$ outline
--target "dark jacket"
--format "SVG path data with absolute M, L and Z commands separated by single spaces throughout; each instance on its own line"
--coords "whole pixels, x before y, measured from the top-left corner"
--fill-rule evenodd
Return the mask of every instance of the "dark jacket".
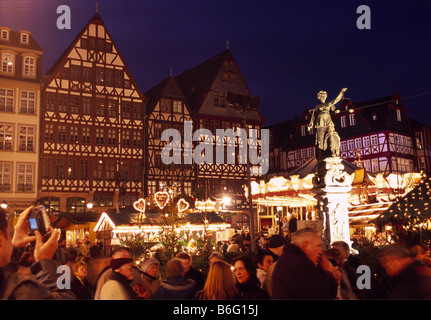
M 312 262 L 300 248 L 292 244 L 288 244 L 284 247 L 282 255 L 275 266 L 272 278 L 272 289 L 273 299 L 336 299 L 338 284 L 331 274 L 323 270 Z
M 190 279 L 194 281 L 197 289 L 198 291 L 203 289 L 203 288 L 205 284 L 205 276 L 200 271 L 195 269 L 192 267 L 191 266 L 187 272 L 186 272 L 184 277 L 187 279 Z
M 170 278 L 172 279 L 165 280 L 161 282 L 161 285 L 152 296 L 151 299 L 160 300 L 176 300 L 180 299 L 185 300 L 190 299 L 194 299 L 198 290 L 197 289 L 194 281 L 190 279 L 180 278 Z
M 246 282 L 241 284 L 237 283 L 236 286 L 238 290 L 241 294 L 241 297 L 245 300 L 260 300 L 269 299 L 269 296 L 267 292 L 261 288 L 259 286 L 257 283 L 250 280 Z
M 423 265 L 419 262 L 415 261 L 404 269 L 401 273 L 393 278 L 392 279 L 387 298 L 391 299 L 431 299 L 431 269 Z
M 71 289 L 74 294 L 78 300 L 91 300 L 93 299 L 94 291 L 93 287 L 89 282 L 85 280 L 81 281 L 76 277 L 75 276 L 71 283 Z
M 16 273 L 16 271 L 6 267 L 0 269 L 0 299 L 5 300 L 29 300 L 68 299 L 75 299 L 74 295 L 71 291 L 66 289 L 62 290 L 58 289 L 57 284 L 57 280 L 60 275 L 57 272 L 57 264 L 52 260 L 44 259 L 32 264 L 31 268 L 33 275 L 23 276 Z

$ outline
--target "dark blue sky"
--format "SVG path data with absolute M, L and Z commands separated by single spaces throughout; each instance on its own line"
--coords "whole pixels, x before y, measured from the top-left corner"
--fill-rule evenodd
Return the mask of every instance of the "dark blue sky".
M 329 99 L 335 98 L 342 87 L 349 87 L 345 96 L 359 102 L 390 95 L 396 89 L 404 100 L 409 116 L 425 123 L 431 123 L 431 4 L 429 0 L 394 1 L 380 0 L 371 1 L 339 0 L 324 1 L 320 0 L 146 0 L 98 0 L 100 14 L 108 28 L 140 87 L 143 93 L 168 76 L 171 67 L 175 76 L 224 50 L 228 39 L 233 54 L 253 95 L 260 96 L 262 114 L 270 124 L 290 119 L 301 113 L 304 107 L 313 107 L 317 103 L 316 94 L 319 90 L 327 90 Z M 44 70 L 48 70 L 95 12 L 95 0 L 0 0 L 0 23 L 15 30 L 28 29 L 44 49 Z M 72 13 L 72 30 L 57 30 L 57 7 L 62 4 L 69 5 Z M 356 26 L 356 21 L 360 15 L 355 12 L 360 5 L 368 5 L 371 10 L 371 30 L 359 30 Z

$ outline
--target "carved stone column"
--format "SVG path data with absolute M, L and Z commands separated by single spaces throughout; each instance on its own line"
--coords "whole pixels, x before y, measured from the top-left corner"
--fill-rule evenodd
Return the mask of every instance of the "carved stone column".
M 324 245 L 328 248 L 334 241 L 344 241 L 350 245 L 351 244 L 349 228 L 348 209 L 348 199 L 351 189 L 352 178 L 344 171 L 344 167 L 342 163 L 342 159 L 338 157 L 328 157 L 318 162 L 315 175 L 313 182 L 314 187 L 313 191 L 317 200 L 318 218 L 323 221 L 323 231 L 322 233 Z

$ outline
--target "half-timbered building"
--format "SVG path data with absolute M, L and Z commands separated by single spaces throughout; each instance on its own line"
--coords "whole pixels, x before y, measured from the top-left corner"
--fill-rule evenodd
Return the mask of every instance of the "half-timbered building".
M 41 162 L 39 176 L 39 196 L 44 203 L 55 209 L 65 212 L 80 212 L 87 211 L 87 203 L 92 202 L 96 210 L 99 206 L 104 210 L 132 204 L 142 192 L 144 143 L 143 130 L 146 99 L 134 80 L 131 73 L 100 16 L 96 13 L 46 74 L 43 80 L 42 109 Z
M 228 49 L 190 69 L 183 72 L 175 78 L 185 97 L 194 116 L 196 123 L 195 129 L 209 129 L 212 135 L 213 153 L 213 160 L 199 164 L 196 173 L 196 188 L 206 190 L 207 194 L 220 198 L 224 195 L 243 195 L 243 186 L 246 182 L 247 175 L 246 166 L 239 156 L 240 147 L 245 141 L 240 137 L 235 137 L 235 163 L 230 164 L 227 160 L 227 139 L 217 135 L 216 129 L 231 129 L 235 130 L 243 127 L 245 119 L 247 129 L 257 129 L 257 143 L 260 150 L 260 130 L 264 122 L 263 118 L 258 109 L 247 108 L 243 113 L 231 107 L 227 100 L 229 92 L 238 95 L 253 97 L 251 93 L 237 63 L 234 58 L 231 51 Z M 216 144 L 223 145 L 225 160 L 221 163 L 216 160 Z
M 169 77 L 145 93 L 148 100 L 147 105 L 147 125 L 145 129 L 147 146 L 144 158 L 145 164 L 145 175 L 144 179 L 146 196 L 154 194 L 166 186 L 173 188 L 175 192 L 186 194 L 190 196 L 195 189 L 195 178 L 196 164 L 192 161 L 188 163 L 184 160 L 184 148 L 188 146 L 184 144 L 184 128 L 188 122 L 190 127 L 194 127 L 194 120 L 186 99 L 174 78 L 171 74 Z M 168 135 L 170 129 L 176 130 L 179 135 L 180 140 L 178 145 L 172 146 L 180 153 L 179 157 L 180 161 L 168 163 L 162 162 L 162 150 L 170 143 L 176 142 L 162 139 L 163 132 Z M 174 157 L 170 153 L 168 157 Z
M 398 94 L 394 93 L 392 95 L 360 103 L 356 103 L 347 98 L 341 102 L 337 112 L 333 114 L 335 128 L 341 138 L 340 157 L 353 163 L 359 167 L 365 168 L 369 173 L 404 173 L 418 170 L 415 147 L 414 134 L 411 122 L 408 118 L 406 110 Z M 271 172 L 274 176 L 278 173 L 289 173 L 311 159 L 315 156 L 315 132 L 307 130 L 307 126 L 311 118 L 309 110 L 305 109 L 300 117 L 288 122 L 270 126 L 273 137 L 282 141 L 272 141 L 271 153 L 273 157 Z M 286 134 L 282 134 L 283 129 Z

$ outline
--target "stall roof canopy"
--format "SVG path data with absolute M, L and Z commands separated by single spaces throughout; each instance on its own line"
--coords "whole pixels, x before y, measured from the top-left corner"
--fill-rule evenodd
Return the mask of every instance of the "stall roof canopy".
M 62 228 L 66 227 L 70 224 L 79 225 L 86 224 L 90 222 L 97 222 L 99 218 L 100 214 L 98 213 L 92 213 L 88 212 L 86 213 L 62 213 L 51 215 L 50 218 L 51 225 L 56 228 Z
M 431 181 L 430 177 L 426 177 L 412 190 L 403 197 L 394 202 L 387 210 L 382 213 L 375 219 L 371 222 L 378 224 L 390 223 L 391 222 L 404 224 L 419 224 L 431 218 L 431 198 L 430 200 L 431 192 L 430 187 Z
M 316 170 L 317 162 L 317 160 L 314 156 L 313 158 L 303 164 L 299 167 L 288 173 L 289 176 L 295 175 L 299 175 L 300 177 L 301 178 L 305 177 L 310 174 L 314 174 Z M 350 174 L 354 173 L 357 169 L 361 169 L 352 163 L 344 159 L 342 159 L 342 163 L 344 166 L 345 171 L 349 174 Z

